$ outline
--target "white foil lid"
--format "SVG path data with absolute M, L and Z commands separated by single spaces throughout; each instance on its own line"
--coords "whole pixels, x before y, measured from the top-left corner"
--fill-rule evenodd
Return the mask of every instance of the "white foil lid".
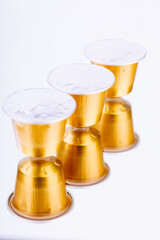
M 34 124 L 44 124 L 61 121 L 67 118 L 72 115 L 76 108 L 76 104 L 73 98 L 67 94 L 61 92 L 53 89 L 41 88 L 37 88 L 33 89 L 26 89 L 18 91 L 8 96 L 5 100 L 3 104 L 3 111 L 13 119 L 23 123 Z
M 143 59 L 146 55 L 146 51 L 143 47 L 136 43 L 120 39 L 105 39 L 103 40 L 99 40 L 91 43 L 87 46 L 86 46 L 84 50 L 84 54 L 89 60 L 94 62 L 97 63 L 105 65 L 111 65 L 115 66 L 126 65 L 136 63 Z
M 48 78 L 48 82 L 52 87 L 70 94 L 79 95 L 85 95 L 97 93 L 102 92 L 110 88 L 113 84 L 115 80 L 115 78 L 112 72 L 102 67 L 96 65 L 81 63 L 74 63 L 76 64 L 71 64 L 63 65 L 54 69 L 54 70 L 50 72 Z

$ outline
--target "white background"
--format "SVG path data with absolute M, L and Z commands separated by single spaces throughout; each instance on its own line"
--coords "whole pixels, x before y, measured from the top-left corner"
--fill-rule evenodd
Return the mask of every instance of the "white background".
M 47 74 L 53 68 L 63 63 L 82 62 L 89 62 L 83 55 L 83 49 L 85 45 L 92 41 L 103 38 L 122 38 L 138 42 L 147 49 L 147 57 L 139 64 L 133 91 L 126 97 L 132 104 L 133 115 L 135 130 L 140 136 L 140 144 L 132 150 L 116 154 L 105 154 L 105 161 L 109 164 L 111 171 L 110 177 L 98 185 L 82 189 L 68 188 L 74 198 L 75 205 L 72 211 L 63 217 L 43 224 L 29 222 L 13 216 L 6 208 L 7 198 L 14 189 L 17 165 L 22 156 L 17 149 L 10 119 L 0 111 L 0 235 L 0 239 L 106 239 L 134 239 L 156 240 L 160 239 L 160 142 L 159 138 L 160 134 L 160 117 L 159 113 L 160 93 L 159 59 L 160 53 L 160 0 L 136 0 L 132 1 L 126 0 L 82 0 L 78 1 L 68 0 L 0 0 L 0 104 L 8 94 L 18 89 L 34 87 L 49 87 L 46 81 Z

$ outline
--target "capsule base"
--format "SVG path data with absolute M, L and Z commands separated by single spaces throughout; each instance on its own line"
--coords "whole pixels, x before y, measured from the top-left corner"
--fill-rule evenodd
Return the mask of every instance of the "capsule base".
M 135 134 L 134 138 L 135 136 L 135 138 L 133 143 L 127 146 L 123 147 L 116 147 L 118 148 L 112 147 L 114 148 L 108 147 L 104 147 L 104 152 L 117 153 L 129 150 L 135 147 L 138 143 L 139 139 L 137 134 Z
M 17 215 L 18 216 L 23 218 L 26 219 L 34 221 L 45 221 L 54 219 L 59 217 L 65 214 L 71 209 L 73 202 L 71 195 L 67 192 L 68 206 L 67 204 L 66 208 L 61 211 L 57 213 L 46 214 L 38 215 L 40 214 L 35 215 L 37 214 L 28 214 L 21 211 L 14 206 L 13 201 L 14 197 L 14 193 L 12 193 L 9 197 L 8 202 L 8 206 L 12 213 Z
M 95 179 L 87 180 L 78 180 L 66 179 L 66 184 L 70 186 L 81 187 L 89 186 L 97 184 L 101 182 L 107 178 L 109 174 L 109 168 L 107 164 L 105 162 L 104 170 L 104 174 L 100 177 Z

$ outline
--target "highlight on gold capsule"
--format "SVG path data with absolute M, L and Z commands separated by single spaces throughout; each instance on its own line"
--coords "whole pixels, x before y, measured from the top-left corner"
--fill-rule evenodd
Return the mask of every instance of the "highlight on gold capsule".
M 66 94 L 56 90 L 40 88 L 42 89 L 27 89 L 13 93 L 4 101 L 3 108 L 6 113 L 10 116 L 13 122 L 17 144 L 18 146 L 27 157 L 20 161 L 18 167 L 15 191 L 10 195 L 8 203 L 12 212 L 24 218 L 32 220 L 41 221 L 52 219 L 66 213 L 71 208 L 72 202 L 72 198 L 69 193 L 66 192 L 65 181 L 61 162 L 51 155 L 57 153 L 64 135 L 66 121 L 68 117 L 72 115 L 75 110 L 76 104 L 73 98 Z
M 24 218 L 32 220 L 41 221 L 52 219 L 61 215 L 67 212 L 70 208 L 72 204 L 72 199 L 69 193 L 66 192 L 64 175 L 61 162 L 56 159 L 55 157 L 39 158 L 26 157 L 19 162 L 17 174 L 17 178 L 15 187 L 15 191 L 10 195 L 8 203 L 9 203 L 9 208 L 16 214 Z

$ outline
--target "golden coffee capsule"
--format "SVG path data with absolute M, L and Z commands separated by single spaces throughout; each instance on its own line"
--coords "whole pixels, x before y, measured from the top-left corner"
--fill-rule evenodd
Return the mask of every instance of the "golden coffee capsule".
M 48 89 L 27 89 L 12 94 L 5 100 L 4 105 L 4 111 L 12 118 L 17 144 L 19 149 L 25 154 L 32 157 L 43 157 L 50 156 L 58 152 L 59 147 L 64 135 L 66 122 L 67 118 L 75 111 L 76 105 L 74 99 L 68 95 L 56 90 Z
M 48 79 L 48 83 L 53 87 L 64 92 L 68 93 L 75 99 L 76 103 L 76 110 L 68 120 L 68 124 L 75 127 L 86 127 L 91 126 L 95 124 L 100 120 L 104 104 L 106 90 L 112 86 L 114 82 L 114 75 L 110 71 L 106 70 L 102 67 L 92 65 L 88 64 L 76 63 L 78 64 L 70 64 L 61 66 L 53 70 L 49 75 Z
M 145 49 L 136 43 L 135 43 L 120 39 L 103 39 L 105 40 L 100 40 L 90 43 L 84 50 L 84 54 L 92 63 L 97 65 L 102 66 L 111 71 L 115 76 L 115 82 L 111 88 L 107 90 L 106 97 L 121 97 L 128 94 L 132 89 L 133 85 L 138 64 L 138 62 L 144 58 L 146 54 Z
M 9 199 L 9 208 L 16 214 L 24 218 L 32 220 L 41 221 L 52 219 L 57 217 L 67 212 L 70 208 L 72 204 L 72 199 L 69 193 L 66 193 L 65 180 L 64 175 L 62 170 L 62 166 L 61 162 L 54 157 L 42 158 L 29 158 L 29 157 L 20 161 L 18 168 L 16 184 L 14 193 L 12 193 Z
M 8 204 L 10 209 L 17 215 L 31 220 L 42 221 L 52 219 L 61 215 L 68 211 L 72 204 L 72 197 L 66 192 L 65 181 L 62 169 L 61 162 L 57 161 L 54 157 L 49 157 L 57 152 L 63 139 L 65 129 L 66 119 L 74 112 L 76 105 L 74 99 L 68 95 L 57 90 L 45 89 L 27 89 L 11 94 L 5 101 L 3 107 L 4 111 L 12 118 L 18 147 L 23 151 L 23 153 L 30 156 L 21 161 L 18 166 L 17 179 L 14 193 L 9 198 Z
M 101 181 L 107 176 L 109 171 L 108 167 L 104 164 L 102 147 L 99 134 L 89 128 L 91 126 L 99 122 L 100 121 L 104 103 L 106 90 L 112 86 L 114 82 L 114 75 L 109 71 L 101 67 L 89 64 L 71 64 L 67 65 L 64 65 L 55 69 L 49 74 L 48 81 L 52 87 L 70 94 L 76 100 L 76 112 L 69 118 L 67 123 L 73 127 L 68 128 L 57 155 L 58 159 L 62 161 L 66 180 L 66 183 L 71 185 L 80 186 L 92 185 Z
M 99 182 L 103 180 L 108 176 L 109 170 L 108 165 L 104 164 L 102 147 L 99 133 L 93 129 L 89 127 L 85 128 L 68 127 L 64 137 L 63 142 L 58 152 L 57 157 L 62 163 L 63 165 L 64 174 L 66 179 L 66 183 L 70 185 L 81 186 L 85 186 L 94 184 Z
M 137 142 L 138 138 L 136 134 L 134 133 L 133 122 L 132 118 L 131 105 L 126 101 L 120 98 L 106 98 L 104 107 L 102 117 L 99 123 L 94 126 L 99 132 L 100 130 L 102 144 L 104 151 L 109 152 L 118 152 L 127 150 L 133 147 Z

